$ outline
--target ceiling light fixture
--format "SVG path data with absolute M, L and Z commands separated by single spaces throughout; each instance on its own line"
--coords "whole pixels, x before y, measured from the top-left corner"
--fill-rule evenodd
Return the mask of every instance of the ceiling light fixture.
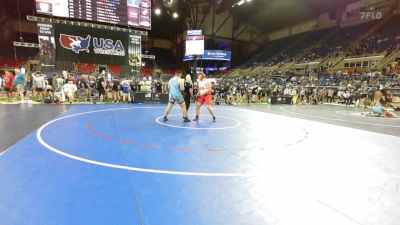
M 231 6 L 233 7 L 232 8 L 236 6 L 240 6 L 247 2 L 251 2 L 253 0 L 239 0 L 241 1 L 237 2 Z

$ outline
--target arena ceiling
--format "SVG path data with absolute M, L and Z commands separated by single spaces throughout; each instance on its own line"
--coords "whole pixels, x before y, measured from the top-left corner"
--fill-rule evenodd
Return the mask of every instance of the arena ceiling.
M 206 36 L 212 38 L 243 42 L 244 44 L 257 42 L 257 46 L 265 42 L 268 33 L 282 29 L 317 17 L 321 14 L 328 12 L 332 19 L 336 17 L 338 11 L 342 10 L 349 4 L 358 0 L 243 0 L 245 3 L 239 6 L 231 7 L 241 0 L 153 0 L 153 8 L 160 7 L 164 10 L 160 17 L 153 14 L 152 19 L 152 29 L 150 32 L 150 37 L 161 38 L 168 38 L 178 43 L 182 42 L 182 35 L 186 29 L 196 28 L 203 29 Z M 2 49 L 18 37 L 15 32 L 19 33 L 20 29 L 26 33 L 35 33 L 37 29 L 34 23 L 26 22 L 26 15 L 35 15 L 34 0 L 0 0 L 0 41 L 0 46 Z M 176 10 L 180 15 L 178 19 L 172 19 L 171 14 Z M 197 24 L 193 23 L 193 17 L 197 17 Z M 19 17 L 22 21 L 22 25 L 18 22 Z
M 153 15 L 152 29 L 149 36 L 155 37 L 172 38 L 187 29 L 195 27 L 194 24 L 190 25 L 189 20 L 197 18 L 197 28 L 204 29 L 207 36 L 229 40 L 234 40 L 251 42 L 255 39 L 245 32 L 252 31 L 252 36 L 258 36 L 290 26 L 316 17 L 325 12 L 329 12 L 333 19 L 336 15 L 336 11 L 342 9 L 348 4 L 357 0 L 252 0 L 240 6 L 231 7 L 241 0 L 153 0 L 153 7 L 163 7 L 164 13 L 160 16 Z M 0 35 L 3 40 L 10 39 L 14 39 L 12 35 L 8 34 L 12 28 L 15 32 L 19 31 L 18 17 L 19 19 L 18 8 L 19 4 L 20 17 L 23 22 L 26 21 L 26 15 L 35 15 L 34 0 L 4 0 L 0 2 L 0 28 L 3 32 Z M 27 23 L 22 25 L 23 32 L 35 31 L 34 26 L 29 29 Z M 180 15 L 178 19 L 172 19 L 171 12 L 177 11 Z
M 161 28 L 165 27 L 169 27 L 176 31 L 180 29 L 183 30 L 195 27 L 207 30 L 211 30 L 211 26 L 213 27 L 211 35 L 231 39 L 236 35 L 228 32 L 220 32 L 216 34 L 215 30 L 219 25 L 226 26 L 233 26 L 234 29 L 246 26 L 250 27 L 254 30 L 256 35 L 268 33 L 318 17 L 322 13 L 329 13 L 332 18 L 335 18 L 338 10 L 343 10 L 347 4 L 357 1 L 358 0 L 251 0 L 239 6 L 231 7 L 236 4 L 241 0 L 153 0 L 154 7 L 160 7 L 167 12 L 178 11 L 181 16 L 178 22 L 169 18 L 165 14 L 158 18 L 153 15 L 153 30 L 151 33 L 155 35 L 164 35 L 169 32 Z M 189 24 L 184 25 L 183 19 L 192 19 L 196 16 L 198 21 L 197 25 Z M 230 19 L 235 21 L 226 23 Z M 210 17 L 215 21 L 211 22 Z
M 261 31 L 265 32 L 269 32 L 277 30 L 306 21 L 307 20 L 318 17 L 321 14 L 327 12 L 334 18 L 338 9 L 343 9 L 348 4 L 357 0 L 253 0 L 249 3 L 246 3 L 240 6 L 232 7 L 238 0 L 222 0 L 220 7 L 220 11 L 224 9 L 227 10 L 231 10 L 238 18 L 244 22 L 250 22 Z
M 357 0 L 253 0 L 240 6 L 231 7 L 241 0 L 173 0 L 171 6 L 167 7 L 165 3 L 172 0 L 153 0 L 155 6 L 162 4 L 166 10 L 172 11 L 176 7 L 180 12 L 181 17 L 177 20 L 170 19 L 165 13 L 162 17 L 153 16 L 154 23 L 153 24 L 154 35 L 160 34 L 163 35 L 172 28 L 175 31 L 182 26 L 182 20 L 190 14 L 185 6 L 188 1 L 194 6 L 198 5 L 200 19 L 206 12 L 209 17 L 213 6 L 215 3 L 215 13 L 220 14 L 229 11 L 240 21 L 246 23 L 250 23 L 261 32 L 269 32 L 299 23 L 318 16 L 322 13 L 328 12 L 334 17 L 337 9 Z M 20 6 L 21 17 L 24 21 L 27 15 L 34 15 L 34 0 L 19 0 Z M 4 0 L 5 10 L 10 17 L 18 20 L 18 9 L 16 0 Z

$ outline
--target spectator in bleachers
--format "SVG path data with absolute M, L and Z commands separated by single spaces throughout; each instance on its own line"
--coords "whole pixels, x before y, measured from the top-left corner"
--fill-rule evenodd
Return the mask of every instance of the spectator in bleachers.
M 337 102 L 349 105 L 357 101 L 357 106 L 370 105 L 368 99 L 368 93 L 373 94 L 370 98 L 372 101 L 374 97 L 374 87 L 378 86 L 382 89 L 390 89 L 400 84 L 396 75 L 390 74 L 383 74 L 378 71 L 371 71 L 367 73 L 360 74 L 356 73 L 344 73 L 340 71 L 334 74 L 318 74 L 311 71 L 302 71 L 302 73 L 279 75 L 280 77 L 276 77 L 278 73 L 273 73 L 251 76 L 241 75 L 237 77 L 232 77 L 226 76 L 219 80 L 217 87 L 222 91 L 220 96 L 228 102 L 228 98 L 235 90 L 248 90 L 252 92 L 254 87 L 260 87 L 260 90 L 270 90 L 268 95 L 279 96 L 286 94 L 295 87 L 298 89 L 297 94 L 299 99 L 304 103 L 312 104 L 330 102 L 334 103 Z M 253 99 L 253 93 L 247 93 L 244 91 L 243 94 L 248 101 L 259 102 Z M 343 95 L 347 91 L 349 91 L 350 99 Z M 259 90 L 256 95 L 261 96 Z M 239 103 L 238 98 L 235 99 Z M 346 97 L 346 102 L 344 97 Z

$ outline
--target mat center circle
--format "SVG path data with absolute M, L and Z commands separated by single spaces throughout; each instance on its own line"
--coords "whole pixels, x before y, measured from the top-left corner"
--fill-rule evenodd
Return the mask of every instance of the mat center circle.
M 155 122 L 161 125 L 170 127 L 175 128 L 183 129 L 202 130 L 219 130 L 232 129 L 241 126 L 241 122 L 239 120 L 229 117 L 221 116 L 217 116 L 217 121 L 215 122 L 212 121 L 212 117 L 210 115 L 206 115 L 202 117 L 197 121 L 187 122 L 183 122 L 182 114 L 173 114 L 168 116 L 168 121 L 163 121 L 163 115 L 155 119 Z M 196 114 L 189 114 L 190 117 L 194 117 Z

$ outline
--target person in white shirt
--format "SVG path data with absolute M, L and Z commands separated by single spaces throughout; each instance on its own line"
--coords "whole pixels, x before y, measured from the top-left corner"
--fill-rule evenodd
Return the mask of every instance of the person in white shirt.
M 350 102 L 350 97 L 351 95 L 349 91 L 347 91 L 343 93 L 343 97 L 344 101 L 343 103 L 347 105 L 346 106 L 350 105 L 351 101 Z
M 64 84 L 64 78 L 63 80 L 62 75 L 58 75 L 55 79 L 56 79 L 56 83 L 55 81 L 56 86 L 52 88 L 57 89 L 63 86 Z
M 122 87 L 122 101 L 124 102 L 128 101 L 128 102 L 132 101 L 130 99 L 130 94 L 131 90 L 130 89 L 130 85 L 132 81 L 130 80 L 124 80 L 120 83 Z
M 292 96 L 292 104 L 297 104 L 298 100 L 298 96 L 297 91 L 294 87 L 291 91 L 290 95 Z
M 71 81 L 67 81 L 69 82 L 63 86 L 62 90 L 65 94 L 66 98 L 67 96 L 71 105 L 72 104 L 74 100 L 74 96 L 77 91 L 77 86 L 70 80 Z
M 58 103 L 60 103 L 60 104 L 64 102 L 65 100 L 65 95 L 62 89 L 64 88 L 62 87 L 60 87 L 54 90 L 54 96 L 58 99 Z
M 38 72 L 34 74 L 33 73 L 32 79 L 33 77 L 33 86 L 36 92 L 36 98 L 39 100 L 43 100 L 44 98 L 45 80 L 46 75 L 39 72 Z M 40 95 L 40 99 L 39 97 Z
M 291 91 L 290 87 L 286 87 L 284 90 L 284 95 L 286 96 L 291 95 Z

